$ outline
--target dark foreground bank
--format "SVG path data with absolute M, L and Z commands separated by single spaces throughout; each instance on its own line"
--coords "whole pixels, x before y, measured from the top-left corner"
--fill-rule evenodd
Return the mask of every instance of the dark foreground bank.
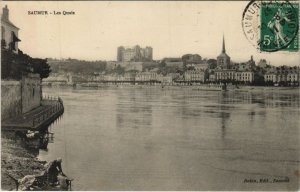
M 20 179 L 27 175 L 35 175 L 40 173 L 45 170 L 44 166 L 46 162 L 45 161 L 41 161 L 37 159 L 34 153 L 24 148 L 21 144 L 17 142 L 13 139 L 2 136 L 1 141 L 1 190 L 16 190 L 16 184 L 14 180 L 10 176 L 14 177 L 16 179 Z

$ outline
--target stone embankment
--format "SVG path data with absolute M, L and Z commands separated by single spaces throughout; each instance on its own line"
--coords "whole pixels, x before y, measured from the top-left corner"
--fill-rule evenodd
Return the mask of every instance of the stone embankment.
M 44 99 L 41 101 L 41 105 L 30 111 L 22 114 L 20 114 L 9 119 L 6 119 L 1 122 L 2 124 L 1 126 L 2 130 L 6 130 L 10 131 L 15 130 L 20 130 L 27 131 L 25 130 L 39 131 L 45 128 L 56 120 L 59 116 L 63 114 L 64 110 L 63 101 L 59 98 L 53 98 L 51 99 L 47 98 L 49 99 Z
M 28 142 L 23 142 L 24 138 L 27 141 L 25 137 L 28 130 L 37 131 L 35 132 L 45 131 L 49 125 L 55 121 L 64 111 L 64 107 L 61 98 L 53 99 L 49 98 L 42 100 L 41 106 L 40 106 L 26 113 L 20 114 L 13 117 L 5 120 L 1 122 L 1 129 L 2 133 L 1 138 L 1 190 L 16 190 L 17 186 L 16 180 L 23 178 L 28 175 L 40 175 L 45 169 L 46 161 L 41 161 L 36 158 L 39 152 L 40 145 L 33 147 L 28 147 Z

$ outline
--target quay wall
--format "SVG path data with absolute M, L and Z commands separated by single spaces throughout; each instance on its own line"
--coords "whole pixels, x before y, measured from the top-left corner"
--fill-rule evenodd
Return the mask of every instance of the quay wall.
M 1 83 L 1 120 L 2 120 L 13 117 L 22 113 L 22 108 L 21 89 L 21 83 L 20 81 L 6 80 L 2 80 Z
M 25 76 L 23 76 L 21 81 L 11 80 L 1 80 L 1 120 L 3 120 L 14 117 L 22 113 L 25 113 L 41 105 L 41 82 L 38 74 L 28 74 Z
M 21 81 L 22 83 L 22 112 L 25 113 L 41 105 L 41 83 L 39 74 L 28 74 L 25 76 L 23 76 Z

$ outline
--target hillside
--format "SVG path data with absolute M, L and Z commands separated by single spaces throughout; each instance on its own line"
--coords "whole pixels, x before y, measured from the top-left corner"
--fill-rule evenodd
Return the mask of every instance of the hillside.
M 61 73 L 88 74 L 92 74 L 95 72 L 101 72 L 105 70 L 106 68 L 106 62 L 104 61 L 86 61 L 74 59 L 59 60 L 53 59 L 48 59 L 48 63 L 50 66 L 53 74 L 54 73 Z

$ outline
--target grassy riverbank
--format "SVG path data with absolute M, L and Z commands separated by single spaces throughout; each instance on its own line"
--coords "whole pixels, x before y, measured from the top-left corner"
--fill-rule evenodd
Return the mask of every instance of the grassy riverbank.
M 1 145 L 1 190 L 16 190 L 16 186 L 14 180 L 9 177 L 7 173 L 16 179 L 22 178 L 26 175 L 34 175 L 39 173 L 44 170 L 44 166 L 45 162 L 39 161 L 36 157 L 38 151 L 30 151 L 26 149 L 19 143 L 12 139 L 8 137 L 4 137 L 2 132 Z

